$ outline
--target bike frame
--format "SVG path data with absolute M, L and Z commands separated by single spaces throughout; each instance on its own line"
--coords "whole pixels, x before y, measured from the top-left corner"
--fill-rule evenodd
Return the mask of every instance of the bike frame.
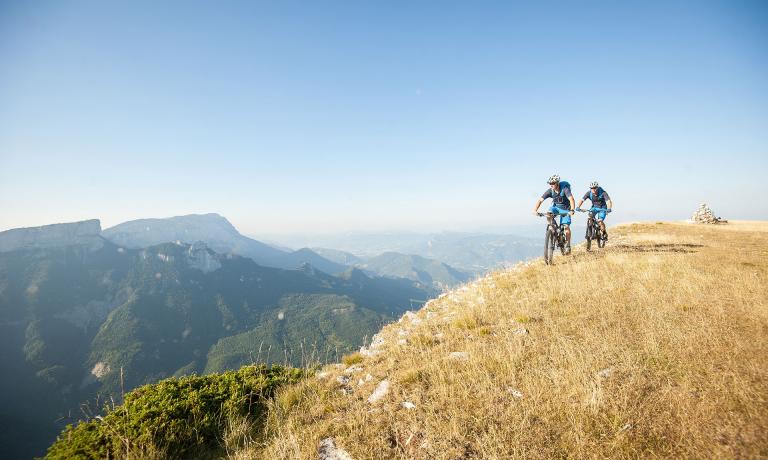
M 601 236 L 602 229 L 600 227 L 596 218 L 597 213 L 605 211 L 609 213 L 612 211 L 607 208 L 600 208 L 594 207 L 588 210 L 577 209 L 577 211 L 588 213 L 587 228 L 585 237 L 587 241 L 587 250 L 591 250 L 591 240 L 594 239 L 598 242 L 598 247 L 604 247 L 605 241 Z

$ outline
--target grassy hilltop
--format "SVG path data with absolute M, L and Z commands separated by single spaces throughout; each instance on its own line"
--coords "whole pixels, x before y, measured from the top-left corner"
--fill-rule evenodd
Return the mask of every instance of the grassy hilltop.
M 556 256 L 555 266 L 545 266 L 541 259 L 490 275 L 430 301 L 423 309 L 383 328 L 370 347 L 297 382 L 300 372 L 277 380 L 259 401 L 258 412 L 216 411 L 208 437 L 163 439 L 163 430 L 181 426 L 150 405 L 188 387 L 176 416 L 195 422 L 207 419 L 195 405 L 184 406 L 198 397 L 193 385 L 205 385 L 212 401 L 226 400 L 241 408 L 244 394 L 253 394 L 248 379 L 232 385 L 235 374 L 205 376 L 205 380 L 164 381 L 134 394 L 148 405 L 115 410 L 109 425 L 98 422 L 65 433 L 49 453 L 53 458 L 92 450 L 86 437 L 100 432 L 99 453 L 107 445 L 112 457 L 177 456 L 188 446 L 227 458 L 317 459 L 320 441 L 330 438 L 353 459 L 386 458 L 419 458 L 686 457 L 690 458 L 757 457 L 768 456 L 768 301 L 768 223 L 743 223 L 711 226 L 676 223 L 636 224 L 612 228 L 608 248 L 588 253 L 578 247 L 571 258 Z M 161 428 L 141 425 L 155 419 L 166 421 Z M 78 447 L 69 441 L 76 433 L 83 443 Z M 109 431 L 112 427 L 125 425 L 125 430 Z
M 329 366 L 321 376 L 283 389 L 271 403 L 262 441 L 232 455 L 239 458 L 317 458 L 319 440 L 329 437 L 354 458 L 402 458 L 617 457 L 662 456 L 703 458 L 768 455 L 768 301 L 768 223 L 741 223 L 713 226 L 660 223 L 627 225 L 612 229 L 608 248 L 590 254 L 578 249 L 571 258 L 558 257 L 553 268 L 539 261 L 491 275 L 431 302 L 414 316 L 383 328 L 378 355 L 347 358 L 350 368 Z M 389 381 L 389 391 L 377 402 L 367 400 L 384 379 Z

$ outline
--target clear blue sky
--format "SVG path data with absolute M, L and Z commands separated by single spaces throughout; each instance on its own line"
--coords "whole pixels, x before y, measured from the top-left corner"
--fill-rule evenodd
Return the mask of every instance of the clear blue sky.
M 598 179 L 616 200 L 615 221 L 686 218 L 704 200 L 724 217 L 768 219 L 768 3 L 759 1 L 563 2 L 319 2 L 40 2 L 0 0 L 0 229 L 100 217 L 104 227 L 135 218 L 218 211 L 246 233 L 391 229 L 432 230 L 537 223 L 529 211 L 555 171 L 584 191 L 589 180 Z

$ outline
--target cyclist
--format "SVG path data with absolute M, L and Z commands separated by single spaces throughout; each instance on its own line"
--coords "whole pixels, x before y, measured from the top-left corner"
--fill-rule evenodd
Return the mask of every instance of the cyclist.
M 575 208 L 573 196 L 570 189 L 570 184 L 566 181 L 561 181 L 560 176 L 556 174 L 550 177 L 547 182 L 551 187 L 537 201 L 533 211 L 533 215 L 537 215 L 539 208 L 544 200 L 552 197 L 553 205 L 548 211 L 560 216 L 560 224 L 564 226 L 564 230 L 566 238 L 566 254 L 571 254 L 571 230 L 570 232 L 571 217 L 574 213 L 573 209 Z
M 607 234 L 604 221 L 607 212 L 611 212 L 612 206 L 612 202 L 607 192 L 601 187 L 597 181 L 592 181 L 589 185 L 590 190 L 584 194 L 577 207 L 579 210 L 586 199 L 590 199 L 592 204 L 591 212 L 592 210 L 595 214 L 595 218 L 597 221 L 604 239 L 607 240 Z

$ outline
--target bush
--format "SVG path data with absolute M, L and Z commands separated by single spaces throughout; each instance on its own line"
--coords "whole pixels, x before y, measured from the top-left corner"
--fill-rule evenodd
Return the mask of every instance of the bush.
M 49 448 L 46 458 L 57 459 L 131 457 L 132 453 L 149 450 L 162 453 L 167 457 L 204 457 L 219 449 L 229 420 L 233 418 L 244 418 L 258 426 L 265 420 L 266 402 L 281 385 L 293 383 L 305 376 L 306 371 L 276 366 L 255 365 L 219 374 L 166 379 L 157 383 L 140 387 L 127 394 L 122 405 L 104 408 L 105 415 L 89 421 L 67 426 L 54 444 Z

